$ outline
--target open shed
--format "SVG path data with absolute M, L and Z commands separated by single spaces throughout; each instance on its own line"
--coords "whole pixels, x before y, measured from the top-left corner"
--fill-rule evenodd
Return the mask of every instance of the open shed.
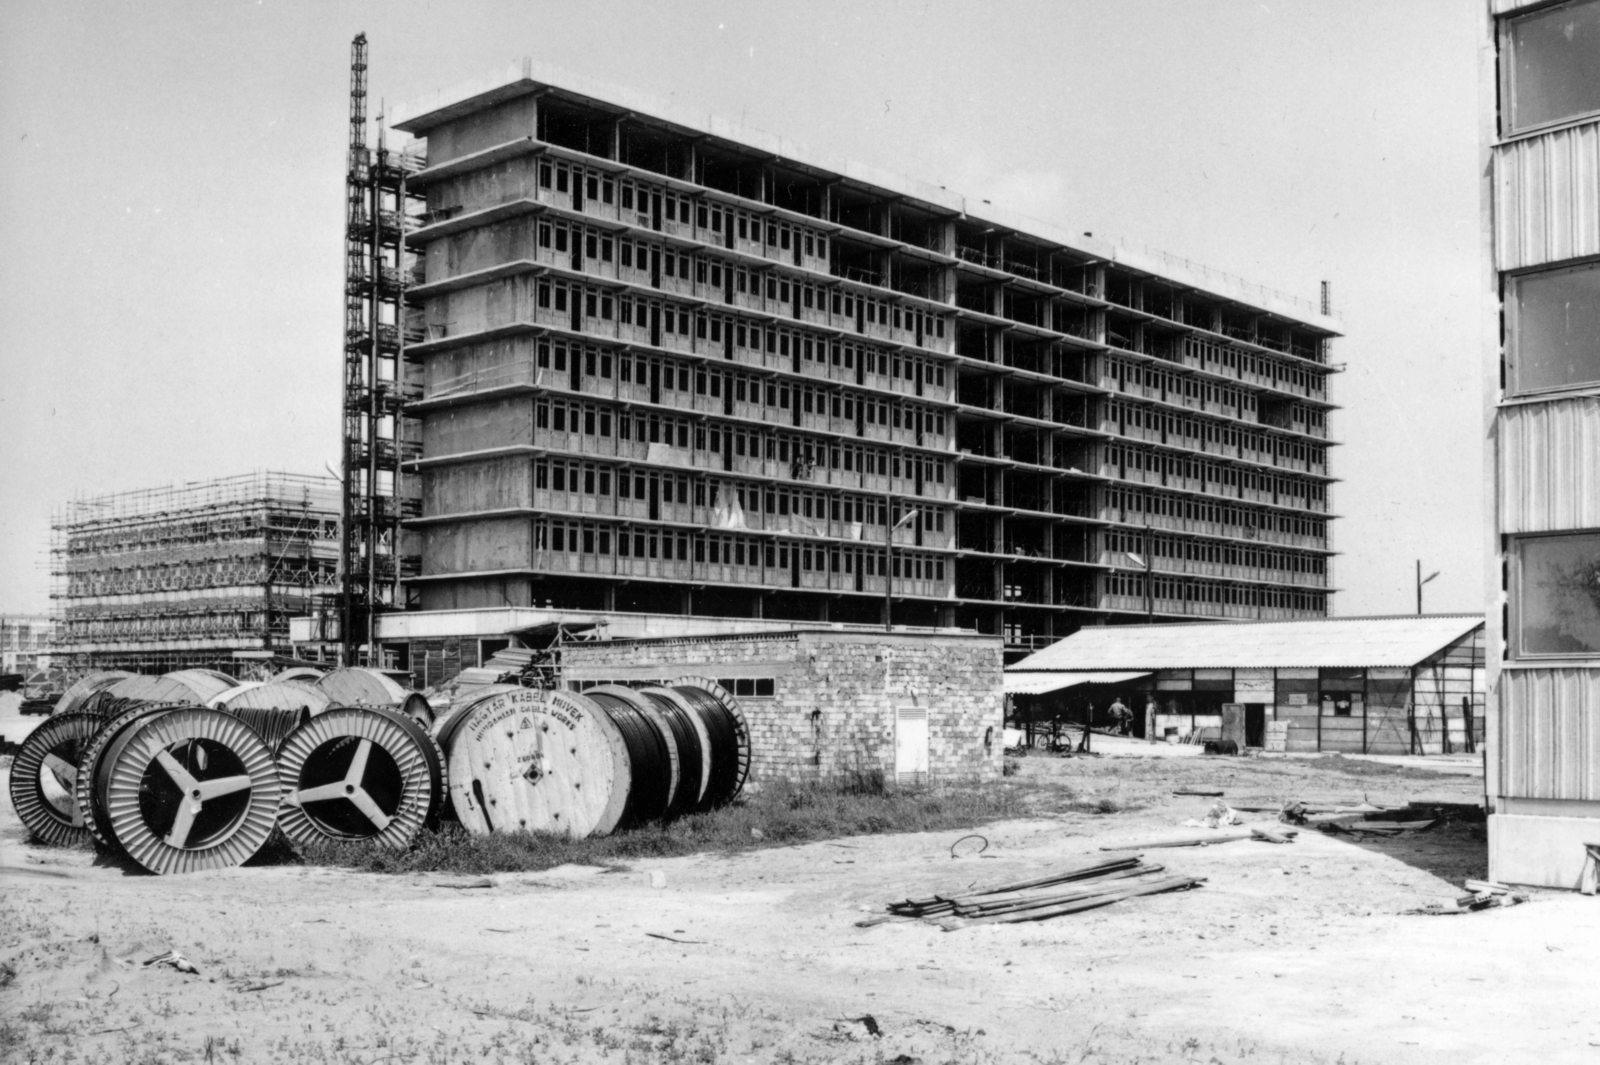
M 1084 629 L 1008 667 L 1005 682 L 1013 720 L 1019 724 L 1061 721 L 1111 723 L 1105 709 L 1116 697 L 1135 710 L 1134 734 L 1151 738 L 1186 737 L 1203 728 L 1220 727 L 1224 704 L 1243 706 L 1246 746 L 1264 746 L 1270 722 L 1283 722 L 1286 751 L 1421 754 L 1474 752 L 1484 738 L 1484 618 L 1480 615 L 1411 615 L 1289 621 L 1105 626 Z

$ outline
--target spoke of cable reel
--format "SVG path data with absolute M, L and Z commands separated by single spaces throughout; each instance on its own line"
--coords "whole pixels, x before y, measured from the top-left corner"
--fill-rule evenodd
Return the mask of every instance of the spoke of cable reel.
M 50 717 L 29 735 L 13 760 L 9 782 L 12 804 L 20 820 L 37 839 L 47 844 L 61 846 L 87 841 L 91 835 L 76 797 L 77 763 L 83 750 L 104 722 L 98 715 L 84 713 L 67 713 Z
M 364 840 L 397 850 L 409 846 L 423 826 L 436 818 L 444 791 L 444 758 L 438 746 L 413 719 L 393 709 L 344 707 L 328 710 L 289 734 L 279 752 L 279 767 L 285 790 L 278 825 L 292 843 L 302 846 L 325 840 Z
M 92 766 L 93 813 L 131 860 L 153 872 L 164 874 L 231 867 L 251 858 L 266 843 L 274 826 L 280 791 L 278 772 L 268 745 L 250 726 L 225 712 L 198 708 L 171 709 L 127 723 L 104 747 Z

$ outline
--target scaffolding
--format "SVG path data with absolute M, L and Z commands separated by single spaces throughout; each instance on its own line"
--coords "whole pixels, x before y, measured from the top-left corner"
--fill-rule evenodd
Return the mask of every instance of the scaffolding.
M 358 662 L 361 646 L 372 646 L 375 617 L 383 611 L 405 608 L 402 580 L 420 571 L 418 553 L 407 549 L 400 522 L 420 515 L 420 494 L 414 474 L 405 473 L 405 464 L 420 456 L 420 424 L 405 413 L 407 401 L 421 396 L 417 373 L 406 353 L 407 341 L 422 339 L 417 326 L 409 320 L 405 289 L 415 264 L 404 243 L 405 234 L 425 208 L 425 201 L 407 190 L 407 176 L 422 166 L 418 154 L 388 151 L 380 115 L 377 150 L 367 148 L 367 39 L 360 33 L 352 42 L 348 157 L 345 183 L 347 203 L 341 531 L 338 611 L 320 615 L 318 639 L 339 642 L 345 663 Z
M 118 669 L 152 672 L 201 667 L 231 670 L 236 649 L 288 653 L 290 617 L 312 614 L 337 590 L 341 490 L 333 478 L 259 471 L 233 477 L 77 499 L 58 507 L 51 518 L 51 593 L 55 606 L 55 662 L 71 671 Z

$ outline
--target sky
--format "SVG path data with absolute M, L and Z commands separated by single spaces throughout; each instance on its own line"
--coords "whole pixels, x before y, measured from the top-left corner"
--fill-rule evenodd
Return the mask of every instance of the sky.
M 1441 575 L 1426 588 L 1427 611 L 1482 611 L 1484 586 L 1475 5 L 1461 0 L 1070 0 L 962 2 L 515 2 L 154 0 L 138 4 L 13 0 L 0 8 L 0 499 L 0 612 L 48 611 L 50 511 L 71 498 L 261 470 L 319 473 L 338 462 L 342 315 L 342 214 L 351 37 L 368 34 L 371 111 L 499 70 L 524 55 L 708 114 L 737 119 L 824 153 L 912 176 L 1073 230 L 1143 244 L 1312 300 L 1325 279 L 1347 336 L 1334 344 L 1333 474 L 1335 615 L 1412 612 L 1415 560 Z

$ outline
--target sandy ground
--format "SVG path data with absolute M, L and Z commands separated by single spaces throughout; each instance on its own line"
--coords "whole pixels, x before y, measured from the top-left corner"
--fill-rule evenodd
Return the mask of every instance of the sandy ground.
M 1306 831 L 1290 846 L 1248 842 L 1146 853 L 1172 870 L 1208 878 L 1200 890 L 1145 898 L 1047 922 L 947 931 L 919 922 L 854 927 L 890 898 L 1022 876 L 1100 856 L 1099 847 L 1174 830 L 1210 800 L 1172 796 L 1173 787 L 1213 782 L 1237 801 L 1314 797 L 1476 799 L 1482 779 L 1336 759 L 1023 758 L 1023 776 L 1144 809 L 985 825 L 986 853 L 951 859 L 956 833 L 863 837 L 723 857 L 693 856 L 617 871 L 577 868 L 490 877 L 388 876 L 282 865 L 161 879 L 133 874 L 88 852 L 29 847 L 8 805 L 0 814 L 0 958 L 15 975 L 0 993 L 0 1060 L 88 1062 L 809 1062 L 1334 1063 L 1600 1062 L 1600 985 L 1592 975 L 1600 944 L 1600 900 L 1545 892 L 1523 906 L 1456 917 L 1404 916 L 1401 911 L 1457 895 L 1462 877 L 1483 875 L 1483 826 L 1460 824 L 1363 844 Z M 198 975 L 136 964 L 171 947 L 194 962 Z

